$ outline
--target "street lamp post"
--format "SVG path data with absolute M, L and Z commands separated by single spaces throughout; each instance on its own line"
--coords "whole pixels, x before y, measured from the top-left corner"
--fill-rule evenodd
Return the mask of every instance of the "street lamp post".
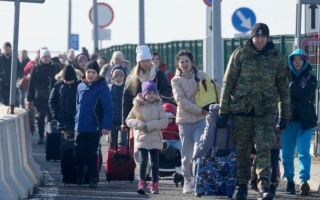
M 72 17 L 72 8 L 71 10 L 72 6 L 72 0 L 69 0 L 68 15 L 68 49 L 67 49 L 68 51 L 71 47 L 71 33 Z

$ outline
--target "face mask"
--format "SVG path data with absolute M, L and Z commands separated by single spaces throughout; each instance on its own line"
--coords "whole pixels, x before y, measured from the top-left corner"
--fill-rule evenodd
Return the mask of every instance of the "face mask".
M 120 86 L 125 82 L 117 83 L 115 81 L 115 85 Z

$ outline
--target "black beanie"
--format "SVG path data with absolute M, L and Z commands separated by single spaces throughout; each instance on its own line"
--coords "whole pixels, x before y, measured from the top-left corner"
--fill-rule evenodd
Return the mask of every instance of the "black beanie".
M 98 63 L 95 61 L 90 61 L 86 64 L 85 68 L 84 72 L 85 72 L 89 69 L 93 69 L 93 70 L 97 71 L 98 75 L 99 75 L 100 68 L 99 67 Z
M 67 81 L 75 80 L 76 78 L 76 74 L 74 69 L 71 65 L 67 65 L 63 70 L 63 79 Z
M 263 23 L 256 23 L 253 27 L 251 31 L 251 38 L 255 36 L 256 35 L 264 35 L 268 37 L 269 39 L 269 29 L 267 25 Z

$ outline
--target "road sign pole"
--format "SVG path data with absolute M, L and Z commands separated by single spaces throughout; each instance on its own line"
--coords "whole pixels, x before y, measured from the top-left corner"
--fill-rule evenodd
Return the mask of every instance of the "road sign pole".
M 141 45 L 145 44 L 145 31 L 144 24 L 145 26 L 144 21 L 144 0 L 139 0 L 139 43 L 137 44 Z
M 16 84 L 17 68 L 18 48 L 18 42 L 19 30 L 19 26 L 20 6 L 20 0 L 15 0 L 15 6 L 14 25 L 14 31 L 13 46 L 12 59 L 11 74 L 10 93 L 10 114 L 14 114 L 14 109 L 16 98 Z
M 69 0 L 68 15 L 68 47 L 67 52 L 71 47 L 71 31 L 72 15 L 72 0 Z
M 221 28 L 221 2 L 220 0 L 216 0 L 212 2 L 212 12 L 213 10 L 212 19 L 212 51 L 213 55 L 212 59 L 213 66 L 212 64 L 213 70 L 212 69 L 213 75 L 213 79 L 221 86 L 222 86 L 223 72 L 223 68 L 224 70 L 222 59 L 223 61 L 223 54 L 222 56 L 223 49 L 222 45 Z
M 302 11 L 302 7 L 301 0 L 297 0 L 296 11 L 296 29 L 295 40 L 294 49 L 301 48 L 301 21 Z
M 93 0 L 93 13 L 94 29 L 94 47 L 95 49 L 97 48 L 98 50 L 98 15 L 97 0 Z

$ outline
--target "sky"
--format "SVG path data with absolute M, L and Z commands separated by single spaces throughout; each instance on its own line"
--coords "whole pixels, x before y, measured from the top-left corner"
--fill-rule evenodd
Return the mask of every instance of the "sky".
M 179 40 L 197 40 L 206 38 L 206 14 L 207 7 L 202 0 L 145 0 L 145 43 L 160 43 Z M 55 54 L 67 51 L 68 5 L 68 0 L 48 0 L 43 4 L 21 3 L 19 35 L 19 50 L 26 49 L 32 52 L 44 46 L 45 46 Z M 234 11 L 241 7 L 248 7 L 254 11 L 258 22 L 263 22 L 269 25 L 271 35 L 294 34 L 295 28 L 295 8 L 296 0 L 222 0 L 221 6 L 222 38 L 233 38 L 235 34 L 239 33 L 233 26 L 231 20 Z M 103 2 L 109 4 L 112 8 L 114 12 L 114 21 L 106 28 L 111 29 L 111 40 L 102 42 L 103 49 L 113 45 L 132 44 L 137 44 L 139 39 L 138 12 L 139 0 L 98 0 L 98 2 Z M 85 46 L 91 54 L 93 48 L 92 32 L 93 26 L 89 19 L 89 11 L 93 4 L 93 0 L 72 0 L 72 33 L 79 34 L 80 48 Z M 14 3 L 10 2 L 0 1 L 0 46 L 7 41 L 12 42 L 13 38 L 14 8 Z

